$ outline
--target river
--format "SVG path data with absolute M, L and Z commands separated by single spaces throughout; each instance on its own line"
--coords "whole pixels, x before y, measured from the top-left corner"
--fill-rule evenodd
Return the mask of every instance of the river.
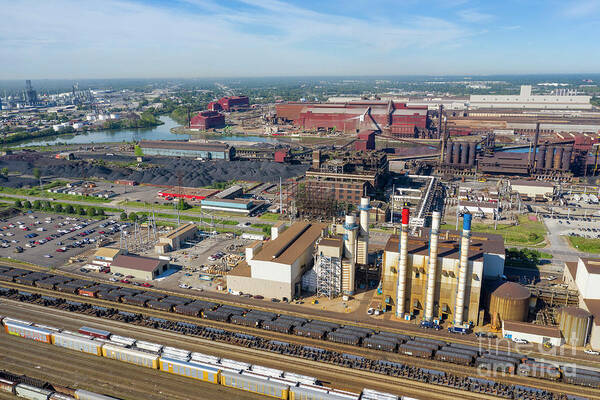
M 20 143 L 15 147 L 38 146 L 47 146 L 63 144 L 84 144 L 105 143 L 128 142 L 144 140 L 185 140 L 190 139 L 190 135 L 184 134 L 173 134 L 170 129 L 180 125 L 168 116 L 161 116 L 160 119 L 164 124 L 151 128 L 128 129 L 97 131 L 84 133 L 73 135 L 66 135 L 50 138 L 44 138 L 28 140 Z M 230 135 L 226 136 L 222 135 L 209 135 L 205 138 L 227 142 L 257 142 L 276 143 L 277 139 L 268 137 L 256 136 Z

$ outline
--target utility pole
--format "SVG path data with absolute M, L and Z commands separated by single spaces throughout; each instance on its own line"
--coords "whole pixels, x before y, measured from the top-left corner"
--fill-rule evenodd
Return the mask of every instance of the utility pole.
M 279 208 L 280 216 L 283 212 L 283 203 L 282 186 L 282 179 L 280 175 L 279 180 L 279 188 L 280 206 L 280 210 Z

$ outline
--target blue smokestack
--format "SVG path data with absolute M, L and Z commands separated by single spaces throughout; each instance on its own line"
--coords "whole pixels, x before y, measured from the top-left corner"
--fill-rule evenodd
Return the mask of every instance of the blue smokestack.
M 472 216 L 470 213 L 465 213 L 463 216 L 463 230 L 471 230 L 471 226 Z

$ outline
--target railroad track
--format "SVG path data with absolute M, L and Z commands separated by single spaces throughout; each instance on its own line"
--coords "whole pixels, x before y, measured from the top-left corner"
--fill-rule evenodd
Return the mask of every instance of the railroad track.
M 89 297 L 84 297 L 67 293 L 8 282 L 0 282 L 0 286 L 7 286 L 16 289 L 23 289 L 27 291 L 78 302 L 84 302 L 109 308 L 117 308 L 121 310 L 169 320 L 186 322 L 262 337 L 268 340 L 276 340 L 299 345 L 304 345 L 322 348 L 333 351 L 361 356 L 374 359 L 380 359 L 397 362 L 417 367 L 439 370 L 441 365 L 459 377 L 479 376 L 479 371 L 475 368 L 440 362 L 433 360 L 406 356 L 399 354 L 372 350 L 354 346 L 334 343 L 317 339 L 302 337 L 222 322 L 193 317 L 121 303 L 116 303 L 105 300 Z M 591 398 L 600 398 L 595 389 L 514 375 L 506 376 L 498 375 L 488 379 L 508 385 L 519 384 L 525 386 L 575 395 L 585 394 Z M 290 357 L 295 362 L 303 359 L 296 357 Z M 381 375 L 363 371 L 377 376 Z M 267 354 L 276 354 L 262 351 Z M 128 326 L 138 326 L 130 324 Z M 102 319 L 106 321 L 110 319 Z
M 25 317 L 45 318 L 46 323 L 75 330 L 81 323 L 95 324 L 109 330 L 146 340 L 158 341 L 164 344 L 188 348 L 207 353 L 224 355 L 243 361 L 279 369 L 289 370 L 292 361 L 297 372 L 302 374 L 324 376 L 324 381 L 333 383 L 336 388 L 358 392 L 364 387 L 377 388 L 395 393 L 401 391 L 406 395 L 418 396 L 423 399 L 434 399 L 447 400 L 449 395 L 457 395 L 464 399 L 497 399 L 497 397 L 483 394 L 472 394 L 463 390 L 447 387 L 434 385 L 403 378 L 385 376 L 367 371 L 355 370 L 351 373 L 344 367 L 254 349 L 241 347 L 226 343 L 216 342 L 196 337 L 184 336 L 176 333 L 165 331 L 158 332 L 154 329 L 146 327 L 85 315 L 80 318 L 73 317 L 69 311 L 52 309 L 50 314 L 47 308 L 34 304 L 26 303 L 28 308 L 39 309 L 36 311 L 26 310 Z M 85 355 L 85 359 L 98 360 L 105 360 L 97 356 Z M 59 326 L 62 317 L 73 322 L 64 322 Z M 19 301 L 12 310 L 18 312 Z M 22 348 L 14 351 L 22 356 Z M 27 344 L 29 340 L 17 338 Z M 53 314 L 62 314 L 66 317 L 57 316 Z M 48 346 L 44 344 L 36 344 L 40 346 Z
M 461 339 L 460 336 L 447 334 L 431 333 L 416 327 L 412 329 L 400 329 L 382 324 L 375 320 L 367 324 L 343 319 L 329 317 L 311 312 L 307 313 L 277 310 L 261 305 L 230 301 L 215 297 L 185 294 L 156 288 L 142 288 L 144 290 L 167 295 L 174 295 L 201 301 L 216 302 L 221 304 L 247 308 L 303 318 L 313 318 L 329 322 L 372 329 L 378 329 L 401 334 L 439 340 L 443 340 L 447 342 L 468 345 L 479 345 L 483 348 L 490 348 L 503 351 L 520 351 L 513 347 L 479 340 L 472 337 L 468 339 Z M 598 367 L 597 362 L 563 355 L 557 356 L 550 354 L 526 350 L 527 354 L 533 357 L 564 363 L 572 362 L 583 366 Z M 83 279 L 106 284 L 114 284 L 108 281 L 96 279 L 83 275 L 58 270 L 51 273 L 61 275 L 74 279 Z M 0 266 L 4 264 L 10 267 L 49 273 L 47 268 L 35 266 L 25 266 L 17 264 L 2 262 Z M 127 287 L 140 290 L 141 288 L 134 285 L 118 283 L 118 286 Z M 40 289 L 36 287 L 21 285 L 20 287 L 31 292 L 31 288 Z M 219 328 L 238 326 L 233 324 L 224 323 Z M 74 300 L 81 302 L 82 296 L 73 295 L 80 300 Z M 51 293 L 68 294 L 50 290 Z M 109 301 L 105 304 L 113 304 L 112 309 L 115 303 Z M 169 315 L 179 315 L 181 314 L 165 313 Z M 118 303 L 120 308 L 125 303 Z M 149 308 L 139 307 L 145 311 Z M 265 333 L 261 328 L 257 331 Z M 0 283 L 12 283 L 3 281 Z M 101 300 L 96 298 L 86 298 L 93 299 Z M 59 295 L 51 295 L 56 297 Z

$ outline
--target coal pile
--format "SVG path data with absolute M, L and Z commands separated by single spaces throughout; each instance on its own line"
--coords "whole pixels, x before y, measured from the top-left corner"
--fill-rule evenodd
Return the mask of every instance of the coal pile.
M 30 174 L 34 167 L 40 168 L 44 176 L 79 179 L 83 176 L 109 180 L 128 179 L 144 183 L 160 185 L 178 185 L 178 173 L 182 174 L 182 185 L 192 187 L 206 186 L 216 182 L 221 182 L 233 180 L 243 180 L 263 182 L 277 182 L 280 176 L 285 179 L 303 174 L 309 166 L 283 164 L 264 161 L 226 161 L 218 160 L 204 162 L 192 159 L 162 158 L 153 160 L 152 166 L 148 168 L 133 168 L 113 166 L 80 160 L 71 161 L 58 159 L 39 153 L 19 153 L 0 157 L 0 169 L 5 167 L 12 171 L 17 171 L 24 174 Z M 109 163 L 112 159 L 108 157 L 104 160 Z

